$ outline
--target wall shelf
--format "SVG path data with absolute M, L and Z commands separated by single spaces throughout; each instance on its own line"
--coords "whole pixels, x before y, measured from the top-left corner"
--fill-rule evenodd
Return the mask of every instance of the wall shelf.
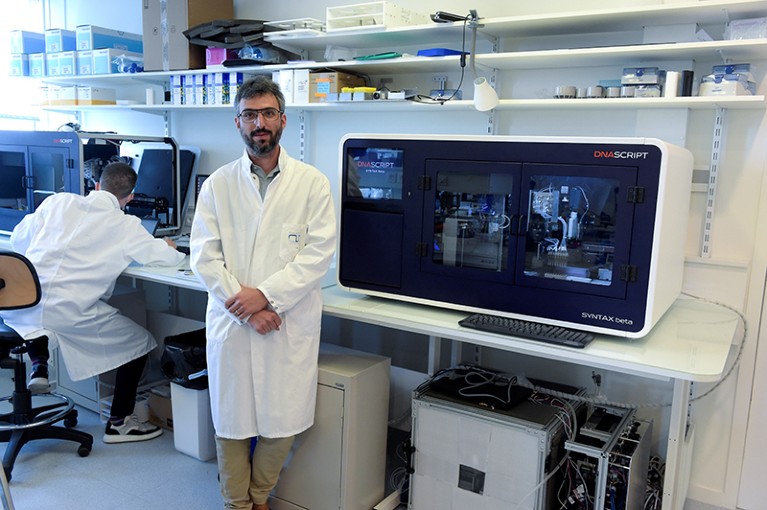
M 649 109 L 672 109 L 713 110 L 720 108 L 743 110 L 764 110 L 767 106 L 764 96 L 709 96 L 704 97 L 650 98 L 580 99 L 505 99 L 501 101 L 496 110 L 601 110 L 628 109 L 632 110 Z M 431 109 L 443 109 L 451 111 L 474 110 L 472 100 L 450 101 L 443 104 L 428 104 L 409 101 L 397 101 L 375 100 L 371 101 L 295 104 L 287 106 L 289 110 L 323 111 L 394 112 L 422 112 Z M 128 105 L 75 105 L 45 106 L 44 110 L 60 112 L 95 111 L 110 111 L 129 110 L 159 114 L 176 111 L 232 111 L 233 105 L 160 105 L 130 104 Z

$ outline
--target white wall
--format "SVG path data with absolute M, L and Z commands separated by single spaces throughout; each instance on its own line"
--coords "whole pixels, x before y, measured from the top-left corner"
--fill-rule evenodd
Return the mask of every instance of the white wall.
M 692 417 L 696 424 L 697 438 L 688 506 L 692 508 L 712 507 L 736 508 L 740 489 L 741 461 L 746 451 L 745 443 L 767 263 L 767 217 L 762 206 L 765 199 L 763 176 L 767 159 L 767 124 L 764 110 L 726 112 L 726 156 L 722 162 L 712 237 L 712 258 L 702 259 L 699 255 L 707 196 L 703 190 L 693 194 L 687 243 L 685 290 L 744 310 L 750 324 L 740 368 L 710 396 L 694 404 Z M 500 112 L 496 121 L 499 134 L 545 135 L 656 136 L 687 147 L 693 152 L 697 169 L 708 170 L 710 163 L 714 111 L 643 111 L 577 112 Z M 488 117 L 473 111 L 447 115 L 437 110 L 414 118 L 403 113 L 306 113 L 307 160 L 336 180 L 339 138 L 349 132 L 485 133 Z M 171 114 L 171 134 L 183 145 L 199 145 L 202 149 L 201 171 L 207 173 L 239 155 L 242 149 L 230 112 Z M 396 365 L 425 372 L 425 339 L 386 330 L 373 330 L 338 320 L 325 320 L 324 331 L 355 347 L 361 330 L 368 339 L 366 343 L 393 357 Z M 140 0 L 122 0 L 106 3 L 95 0 L 69 0 L 64 19 L 68 29 L 82 23 L 100 24 L 140 32 Z M 591 80 L 620 70 L 598 68 L 557 71 L 505 73 L 500 79 L 502 97 L 541 97 L 549 95 L 552 85 L 571 80 Z M 464 15 L 472 7 L 483 17 L 498 17 L 572 9 L 572 2 L 499 2 L 495 0 L 423 0 L 412 7 L 428 13 L 439 9 Z M 324 7 L 354 3 L 349 1 L 307 2 L 300 0 L 235 0 L 235 17 L 272 20 L 308 17 L 325 19 Z M 592 388 L 590 370 L 486 350 L 481 357 L 485 364 L 522 371 L 529 375 L 556 377 L 564 382 Z M 671 386 L 663 381 L 649 382 L 615 373 L 604 373 L 604 390 L 610 399 L 637 402 L 670 402 Z M 162 134 L 163 125 L 160 116 L 124 113 L 113 115 L 85 115 L 85 130 L 113 129 L 124 134 Z M 744 488 L 743 508 L 756 510 L 766 498 L 756 475 L 756 480 Z M 283 143 L 293 155 L 299 152 L 296 112 L 289 112 Z M 609 8 L 633 7 L 663 2 L 623 0 L 611 3 Z M 765 453 L 757 432 L 749 434 L 761 455 L 748 464 L 758 468 Z M 580 10 L 596 10 L 608 7 L 601 1 L 585 0 L 577 5 Z M 666 422 L 667 407 L 642 412 L 656 419 L 656 423 Z M 664 452 L 663 427 L 657 427 L 653 449 Z M 767 92 L 763 78 L 767 62 L 758 63 L 761 95 Z M 752 430 L 764 430 L 764 418 L 752 421 Z M 699 70 L 720 62 L 694 62 Z M 709 386 L 695 387 L 696 395 L 705 391 Z M 457 81 L 457 73 L 449 78 Z

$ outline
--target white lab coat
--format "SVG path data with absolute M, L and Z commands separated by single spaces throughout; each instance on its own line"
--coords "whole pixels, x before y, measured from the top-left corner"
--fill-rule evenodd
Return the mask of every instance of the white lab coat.
M 70 378 L 77 381 L 111 370 L 152 350 L 157 343 L 150 333 L 106 303 L 112 293 L 118 276 L 133 262 L 148 265 L 178 265 L 185 256 L 169 246 L 164 240 L 152 237 L 143 227 L 139 219 L 124 213 L 114 195 L 106 191 L 93 191 L 86 197 L 69 193 L 59 193 L 48 197 L 34 214 L 28 215 L 15 228 L 10 239 L 13 251 L 23 254 L 33 263 L 40 278 L 42 298 L 39 304 L 29 309 L 2 312 L 3 321 L 25 338 L 33 338 L 48 333 L 51 347 L 58 345 Z
M 220 168 L 204 182 L 196 207 L 190 245 L 192 267 L 209 292 L 206 321 L 207 337 L 207 357 L 213 422 L 218 436 L 233 439 L 243 439 L 256 436 L 283 437 L 294 435 L 310 427 L 313 423 L 316 400 L 317 366 L 322 308 L 320 281 L 328 269 L 335 249 L 336 229 L 335 213 L 328 179 L 315 168 L 289 157 L 284 148 L 280 148 L 279 173 L 270 184 L 263 200 L 250 170 L 248 154 Z M 223 303 L 241 289 L 241 285 L 259 288 L 282 319 L 281 330 L 262 335 L 227 311 Z

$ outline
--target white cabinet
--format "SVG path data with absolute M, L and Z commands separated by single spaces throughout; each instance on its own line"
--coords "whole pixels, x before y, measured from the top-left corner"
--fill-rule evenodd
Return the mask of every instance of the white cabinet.
M 270 501 L 271 508 L 279 510 L 368 510 L 384 498 L 390 359 L 329 345 L 323 345 L 320 352 L 317 403 L 314 426 L 299 435 Z

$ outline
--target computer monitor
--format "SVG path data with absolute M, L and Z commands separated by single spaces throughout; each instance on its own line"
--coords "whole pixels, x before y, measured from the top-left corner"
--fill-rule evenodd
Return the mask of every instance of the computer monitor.
M 181 146 L 179 150 L 179 171 L 178 182 L 176 182 L 173 164 L 173 150 L 169 148 L 145 148 L 141 154 L 137 170 L 138 178 L 134 191 L 134 199 L 126 208 L 126 212 L 142 217 L 154 217 L 160 219 L 158 233 L 179 231 L 187 207 L 190 184 L 193 180 L 199 161 L 200 149 L 195 147 Z

